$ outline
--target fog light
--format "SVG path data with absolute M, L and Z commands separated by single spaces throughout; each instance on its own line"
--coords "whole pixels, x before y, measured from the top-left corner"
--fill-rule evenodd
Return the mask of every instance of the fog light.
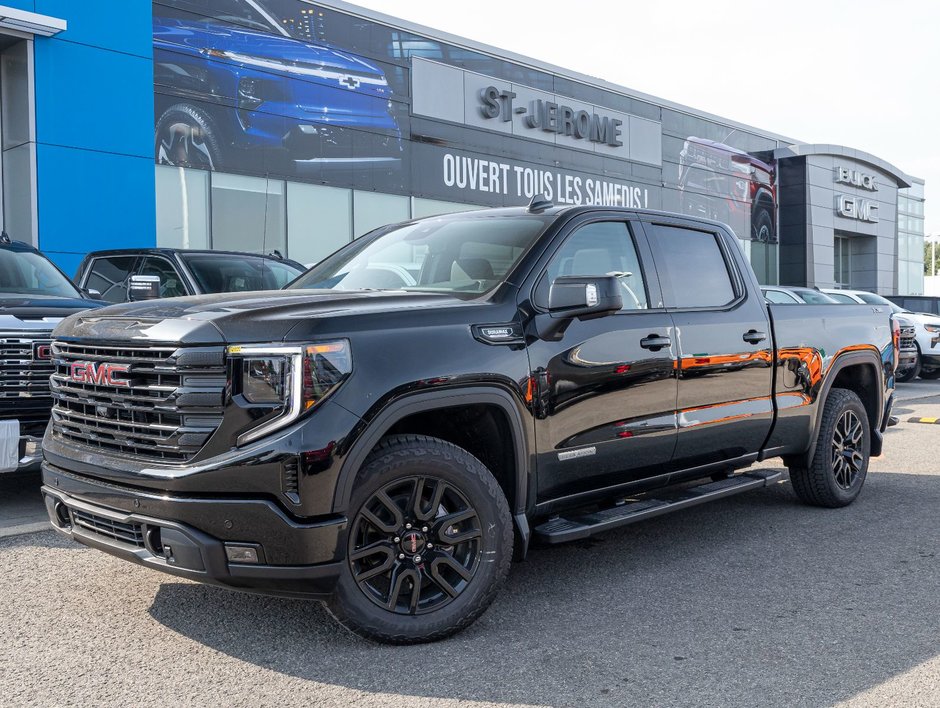
M 230 562 L 237 563 L 244 563 L 257 564 L 259 561 L 257 547 L 225 544 L 225 549 L 227 558 Z
M 71 524 L 71 518 L 67 507 L 60 502 L 56 502 L 54 506 L 54 510 L 57 523 L 62 528 L 68 528 Z

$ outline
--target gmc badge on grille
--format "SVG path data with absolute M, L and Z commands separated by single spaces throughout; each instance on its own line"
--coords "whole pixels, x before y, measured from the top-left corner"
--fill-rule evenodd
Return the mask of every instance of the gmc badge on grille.
M 75 382 L 96 385 L 105 385 L 119 387 L 130 387 L 130 381 L 125 378 L 117 378 L 116 374 L 126 374 L 129 370 L 129 366 L 103 362 L 77 361 L 71 363 L 69 375 L 71 380 Z
M 51 342 L 35 341 L 32 344 L 32 358 L 37 361 L 44 360 L 52 360 Z

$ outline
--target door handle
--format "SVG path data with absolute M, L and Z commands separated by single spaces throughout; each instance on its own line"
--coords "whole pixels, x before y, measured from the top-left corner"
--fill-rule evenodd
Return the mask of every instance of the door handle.
M 766 333 L 752 329 L 747 332 L 743 334 L 743 341 L 753 344 L 757 344 L 762 341 L 764 341 L 767 337 Z
M 651 334 L 640 340 L 640 347 L 653 351 L 657 351 L 662 348 L 671 346 L 671 339 L 668 337 L 655 334 Z

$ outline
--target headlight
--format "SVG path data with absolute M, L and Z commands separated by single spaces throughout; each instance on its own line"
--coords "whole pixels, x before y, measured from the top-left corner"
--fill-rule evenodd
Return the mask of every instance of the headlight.
M 925 324 L 924 326 L 927 331 L 931 333 L 940 333 L 940 325 Z
M 232 397 L 248 410 L 253 419 L 250 426 L 237 437 L 237 446 L 249 443 L 288 425 L 313 408 L 343 382 L 353 370 L 348 340 L 292 346 L 264 345 L 230 346 L 227 351 L 230 362 L 230 384 Z

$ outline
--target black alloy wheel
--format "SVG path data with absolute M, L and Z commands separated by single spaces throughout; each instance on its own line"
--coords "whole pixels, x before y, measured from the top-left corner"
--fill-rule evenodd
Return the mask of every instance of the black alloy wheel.
M 408 434 L 384 437 L 366 459 L 356 477 L 348 507 L 350 522 L 346 539 L 346 561 L 342 564 L 335 590 L 325 604 L 332 615 L 347 628 L 365 638 L 386 643 L 407 644 L 440 640 L 457 632 L 474 622 L 491 604 L 508 573 L 514 543 L 512 519 L 507 499 L 495 477 L 477 457 L 449 442 L 428 436 Z
M 861 450 L 864 433 L 863 423 L 853 410 L 845 410 L 836 424 L 832 438 L 832 466 L 836 482 L 843 490 L 849 490 L 862 470 L 865 460 Z
M 369 497 L 354 519 L 350 536 L 349 560 L 354 578 L 361 591 L 379 607 L 398 614 L 415 615 L 438 610 L 457 598 L 470 584 L 480 564 L 482 549 L 482 533 L 479 516 L 464 494 L 443 480 L 432 476 L 416 476 L 393 481 Z
M 870 419 L 863 403 L 854 391 L 833 387 L 826 399 L 819 425 L 815 449 L 811 459 L 804 458 L 788 465 L 791 483 L 798 498 L 806 504 L 832 508 L 846 506 L 854 501 L 862 490 L 867 474 L 871 444 Z

